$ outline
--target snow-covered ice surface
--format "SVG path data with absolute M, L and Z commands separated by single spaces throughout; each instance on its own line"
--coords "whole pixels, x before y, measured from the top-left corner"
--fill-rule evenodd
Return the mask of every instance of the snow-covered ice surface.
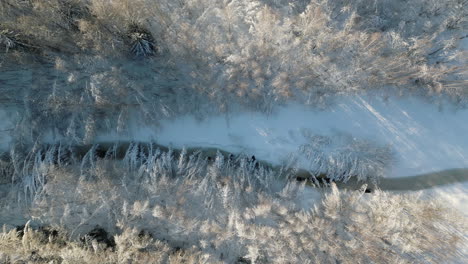
M 97 137 L 96 141 L 122 140 L 155 141 L 160 144 L 178 148 L 185 147 L 213 147 L 236 153 L 242 152 L 277 165 L 297 152 L 299 147 L 307 142 L 307 133 L 327 136 L 344 134 L 358 139 L 369 140 L 382 144 L 388 144 L 395 153 L 395 161 L 387 176 L 392 177 L 409 176 L 455 168 L 468 168 L 468 109 L 456 109 L 447 104 L 442 107 L 415 97 L 382 99 L 381 97 L 357 96 L 340 97 L 328 110 L 317 110 L 310 107 L 294 104 L 279 107 L 275 112 L 269 115 L 251 112 L 242 112 L 235 114 L 211 117 L 199 122 L 189 115 L 165 121 L 158 127 L 132 125 L 127 136 L 105 134 Z

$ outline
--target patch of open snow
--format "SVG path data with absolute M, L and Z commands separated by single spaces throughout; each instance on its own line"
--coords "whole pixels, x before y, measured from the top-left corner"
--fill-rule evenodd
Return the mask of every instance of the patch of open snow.
M 422 197 L 433 198 L 439 199 L 444 202 L 449 206 L 456 209 L 465 216 L 468 217 L 468 181 L 463 183 L 459 183 L 442 186 L 437 187 L 419 191 L 422 195 Z
M 254 155 L 259 159 L 278 164 L 288 159 L 290 155 L 298 152 L 298 148 L 307 142 L 306 132 L 320 135 L 343 134 L 350 135 L 356 138 L 390 145 L 395 153 L 396 162 L 387 176 L 396 177 L 415 175 L 454 168 L 468 168 L 468 122 L 468 109 L 442 109 L 417 97 L 385 99 L 368 96 L 348 96 L 339 98 L 336 105 L 327 110 L 317 110 L 297 104 L 291 104 L 278 108 L 276 112 L 270 115 L 251 112 L 243 112 L 226 116 L 215 116 L 199 121 L 189 115 L 170 120 L 163 121 L 160 127 L 145 126 L 132 124 L 128 135 L 104 134 L 97 137 L 95 142 L 115 140 L 154 141 L 160 144 L 177 148 L 186 147 L 213 147 L 236 153 L 241 152 Z

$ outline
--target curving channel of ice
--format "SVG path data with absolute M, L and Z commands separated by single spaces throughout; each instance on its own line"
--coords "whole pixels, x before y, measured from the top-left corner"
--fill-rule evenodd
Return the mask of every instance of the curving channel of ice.
M 298 148 L 308 140 L 303 131 L 325 136 L 344 134 L 357 138 L 390 145 L 394 152 L 396 160 L 387 176 L 393 185 L 386 189 L 398 192 L 412 191 L 416 185 L 428 185 L 433 177 L 410 177 L 422 182 L 414 182 L 401 177 L 436 173 L 439 177 L 449 176 L 446 170 L 460 168 L 468 169 L 468 109 L 460 109 L 450 108 L 447 103 L 443 109 L 416 97 L 383 99 L 379 97 L 363 96 L 350 96 L 337 99 L 334 105 L 327 110 L 319 110 L 296 104 L 291 104 L 280 107 L 272 114 L 268 115 L 251 112 L 240 112 L 235 114 L 214 116 L 198 122 L 193 116 L 184 116 L 171 120 L 166 120 L 156 127 L 141 124 L 137 117 L 132 119 L 128 133 L 124 135 L 104 133 L 97 136 L 96 143 L 114 141 L 156 142 L 161 145 L 172 146 L 176 148 L 189 147 L 216 148 L 235 153 L 245 153 L 274 164 L 278 164 L 288 158 L 290 154 L 298 152 Z M 423 196 L 440 198 L 468 215 L 468 181 L 442 184 L 434 184 L 434 188 L 417 188 Z M 0 114 L 3 121 L 0 127 L 0 146 L 6 149 L 12 138 L 11 132 L 16 115 L 14 110 L 8 111 L 4 109 Z
M 155 141 L 160 144 L 176 147 L 214 147 L 237 153 L 242 152 L 255 155 L 260 159 L 276 164 L 286 159 L 290 153 L 297 153 L 298 147 L 307 142 L 304 131 L 320 135 L 346 134 L 356 138 L 390 145 L 395 154 L 395 162 L 387 177 L 398 177 L 414 175 L 455 168 L 468 168 L 468 109 L 458 109 L 446 107 L 444 109 L 415 97 L 405 98 L 391 98 L 387 100 L 378 97 L 362 96 L 351 96 L 339 98 L 329 110 L 316 110 L 296 104 L 279 107 L 275 113 L 268 115 L 258 113 L 248 112 L 212 117 L 199 122 L 189 115 L 172 120 L 163 121 L 159 127 L 137 125 L 137 121 L 132 125 L 129 134 L 124 136 L 108 134 L 98 136 L 97 141 L 122 140 Z
M 269 115 L 253 112 L 241 112 L 233 114 L 212 116 L 200 122 L 191 116 L 184 116 L 169 120 L 162 121 L 159 126 L 141 125 L 137 117 L 132 119 L 128 133 L 121 135 L 113 133 L 104 133 L 96 136 L 96 142 L 109 141 L 152 141 L 160 144 L 177 148 L 188 147 L 212 147 L 235 153 L 245 153 L 274 164 L 280 164 L 292 154 L 297 153 L 300 146 L 309 142 L 304 132 L 327 136 L 343 134 L 359 139 L 373 141 L 383 145 L 388 144 L 394 152 L 395 161 L 386 177 L 400 177 L 416 175 L 457 168 L 468 168 L 468 109 L 456 109 L 445 103 L 443 108 L 415 97 L 382 99 L 382 97 L 360 96 L 355 95 L 337 98 L 332 106 L 326 110 L 319 110 L 293 103 L 277 108 L 275 112 Z M 0 147 L 6 150 L 13 136 L 12 132 L 17 115 L 14 109 L 1 109 L 0 114 Z

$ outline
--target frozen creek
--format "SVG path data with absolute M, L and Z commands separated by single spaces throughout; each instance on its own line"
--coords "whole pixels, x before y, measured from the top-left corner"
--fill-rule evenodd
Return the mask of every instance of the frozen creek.
M 383 99 L 379 97 L 363 96 L 355 96 L 338 98 L 333 106 L 325 110 L 315 110 L 309 107 L 293 104 L 280 107 L 271 115 L 249 112 L 215 116 L 199 121 L 191 116 L 184 116 L 171 120 L 164 121 L 157 127 L 142 125 L 137 118 L 132 119 L 129 131 L 124 135 L 112 133 L 102 133 L 96 137 L 95 142 L 153 142 L 178 149 L 185 147 L 190 148 L 213 148 L 237 154 L 255 155 L 258 159 L 274 165 L 281 165 L 292 155 L 296 155 L 300 146 L 309 142 L 307 134 L 329 136 L 333 139 L 340 135 L 357 139 L 366 140 L 391 147 L 394 159 L 382 182 L 382 188 L 395 191 L 413 191 L 420 190 L 425 195 L 436 195 L 443 198 L 464 212 L 468 212 L 468 184 L 466 180 L 466 168 L 468 168 L 468 110 L 451 108 L 447 104 L 443 108 L 415 97 Z M 12 136 L 9 129 L 14 123 L 10 120 L 15 114 L 4 110 L 1 114 L 4 121 L 0 130 L 1 147 L 7 148 Z M 299 166 L 307 169 L 308 161 L 298 156 Z M 50 144 L 58 140 L 49 137 Z M 419 175 L 427 176 L 411 177 Z

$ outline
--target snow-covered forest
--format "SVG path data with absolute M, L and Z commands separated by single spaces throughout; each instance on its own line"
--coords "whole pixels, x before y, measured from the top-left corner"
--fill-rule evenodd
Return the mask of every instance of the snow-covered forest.
M 468 55 L 468 2 L 464 0 L 36 0 L 0 0 L 0 210 L 0 263 L 465 263 L 468 259 Z

